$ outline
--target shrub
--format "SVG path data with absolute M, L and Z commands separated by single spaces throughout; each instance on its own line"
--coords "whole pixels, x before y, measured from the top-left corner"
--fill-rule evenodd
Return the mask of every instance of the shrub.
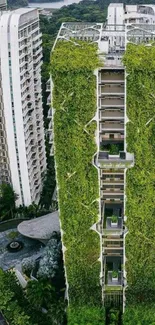
M 115 223 L 118 221 L 118 217 L 114 215 L 111 216 L 111 220 L 114 224 Z
M 28 276 L 30 276 L 31 272 L 35 266 L 35 259 L 34 261 L 33 257 L 27 257 L 29 258 L 24 258 L 22 261 L 22 269 L 23 273 L 24 273 Z
M 57 271 L 59 267 L 59 260 L 61 256 L 61 242 L 56 239 L 57 238 L 52 238 L 48 243 L 44 250 L 43 257 L 40 261 L 38 270 L 37 275 L 38 278 L 45 278 L 43 279 L 49 278 L 53 278 L 56 274 Z

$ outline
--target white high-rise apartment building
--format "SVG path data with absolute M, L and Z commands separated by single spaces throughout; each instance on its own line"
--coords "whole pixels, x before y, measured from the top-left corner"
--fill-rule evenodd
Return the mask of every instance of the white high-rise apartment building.
M 42 103 L 41 78 L 42 52 L 42 36 L 39 29 L 39 17 L 37 9 L 22 8 L 11 12 L 2 12 L 0 19 L 0 50 L 1 72 L 0 84 L 1 88 L 0 98 L 1 102 L 0 111 L 3 128 L 2 140 L 3 149 L 5 156 L 5 166 L 8 174 L 7 177 L 9 181 L 9 174 L 14 189 L 18 196 L 17 204 L 23 204 L 27 206 L 33 202 L 38 203 L 42 186 L 42 176 L 45 170 L 46 166 L 45 144 L 44 133 Z

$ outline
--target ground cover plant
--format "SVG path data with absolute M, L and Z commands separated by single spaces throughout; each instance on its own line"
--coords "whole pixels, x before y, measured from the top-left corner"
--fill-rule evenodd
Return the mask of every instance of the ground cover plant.
M 97 310 L 101 303 L 101 288 L 99 283 L 100 265 L 98 261 L 100 250 L 100 245 L 99 236 L 94 231 L 90 229 L 94 223 L 98 221 L 99 210 L 98 201 L 99 195 L 98 174 L 95 168 L 92 164 L 92 158 L 96 151 L 95 138 L 96 123 L 91 121 L 95 114 L 96 110 L 96 79 L 93 73 L 94 70 L 99 64 L 96 45 L 81 41 L 75 42 L 59 41 L 56 46 L 51 59 L 51 71 L 54 84 L 53 100 L 54 114 L 54 133 L 55 153 L 59 203 L 61 224 L 63 231 L 63 243 L 66 247 L 65 258 L 65 262 L 69 287 L 69 297 L 70 307 L 89 306 Z
M 127 150 L 134 153 L 135 161 L 134 168 L 128 169 L 126 181 L 126 190 L 127 200 L 126 204 L 127 226 L 129 232 L 126 238 L 126 253 L 127 261 L 126 265 L 128 288 L 126 292 L 127 303 L 148 302 L 155 302 L 155 49 L 154 45 L 150 46 L 129 44 L 124 57 L 124 62 L 128 74 L 127 79 L 127 113 L 129 120 L 127 124 Z M 124 324 L 131 324 L 127 322 Z

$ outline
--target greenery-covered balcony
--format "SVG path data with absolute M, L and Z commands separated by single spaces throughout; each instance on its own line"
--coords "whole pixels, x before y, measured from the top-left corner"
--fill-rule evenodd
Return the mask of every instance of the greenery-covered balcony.
M 107 285 L 113 286 L 120 285 L 118 286 L 122 285 L 122 272 L 120 271 L 108 271 L 107 278 Z
M 104 131 L 100 132 L 100 142 L 106 145 L 107 144 L 113 144 L 122 143 L 123 145 L 124 141 L 124 131 L 116 131 L 113 130 L 109 131 Z
M 116 155 L 119 154 L 120 150 L 122 152 L 124 152 L 124 141 L 120 142 L 115 141 L 113 144 L 111 141 L 113 139 L 110 139 L 110 141 L 102 141 L 102 136 L 100 136 L 100 151 L 108 152 L 108 153 L 112 155 Z
M 112 288 L 115 290 L 114 288 L 117 287 L 120 289 L 122 287 L 123 281 L 123 275 L 122 268 L 123 258 L 120 256 L 105 256 L 104 259 L 104 267 L 105 273 L 104 271 L 105 280 L 104 278 L 105 284 L 105 289 L 109 290 L 108 289 L 109 286 L 112 290 Z
M 118 119 L 122 119 L 123 121 L 124 117 L 124 108 L 119 108 L 115 107 L 111 108 L 102 108 L 101 106 L 100 111 L 100 120 L 105 120 L 109 118 L 112 118 L 117 120 Z
M 102 211 L 103 229 L 105 229 L 107 231 L 113 232 L 122 230 L 123 228 L 123 203 L 104 203 L 102 207 Z
M 98 154 L 98 164 L 100 167 L 101 168 L 128 168 L 133 166 L 134 164 L 134 158 L 133 154 L 132 154 L 125 152 L 119 152 L 119 154 L 111 154 L 108 152 L 104 151 L 100 151 Z

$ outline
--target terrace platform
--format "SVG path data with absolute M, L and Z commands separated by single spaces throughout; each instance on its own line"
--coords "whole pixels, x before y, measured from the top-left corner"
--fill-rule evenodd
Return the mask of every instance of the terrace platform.
M 43 242 L 44 241 L 46 241 L 50 239 L 53 232 L 60 232 L 60 228 L 58 211 L 55 211 L 55 212 L 48 214 L 44 216 L 21 222 L 18 226 L 17 228 L 20 233 L 25 236 L 33 239 L 37 239 Z

